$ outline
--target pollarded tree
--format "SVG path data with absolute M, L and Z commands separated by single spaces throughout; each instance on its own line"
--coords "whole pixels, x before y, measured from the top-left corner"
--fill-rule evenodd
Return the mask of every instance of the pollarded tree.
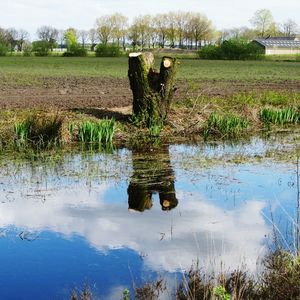
M 275 24 L 273 16 L 270 10 L 266 9 L 260 9 L 262 10 L 257 10 L 254 15 L 250 21 L 251 23 L 255 28 L 257 32 L 260 37 L 263 37 L 274 32 L 274 24 Z

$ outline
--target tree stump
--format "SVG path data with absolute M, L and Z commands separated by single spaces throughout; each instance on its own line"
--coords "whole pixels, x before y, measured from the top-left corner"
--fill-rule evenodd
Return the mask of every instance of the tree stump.
M 169 57 L 163 57 L 160 67 L 160 71 L 154 70 L 154 55 L 150 52 L 146 52 L 133 53 L 129 54 L 129 69 L 128 74 L 130 82 L 130 86 L 133 94 L 133 113 L 140 121 L 144 121 L 149 128 L 151 122 L 163 121 L 167 116 L 173 95 L 175 91 L 174 82 L 176 71 L 176 59 Z

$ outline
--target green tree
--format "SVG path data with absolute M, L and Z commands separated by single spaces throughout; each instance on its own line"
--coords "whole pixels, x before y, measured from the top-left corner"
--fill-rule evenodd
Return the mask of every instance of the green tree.
M 258 35 L 261 37 L 263 37 L 269 34 L 273 34 L 274 32 L 275 24 L 273 16 L 270 10 L 266 9 L 262 9 L 256 11 L 250 21 L 253 26 L 254 26 L 256 30 Z

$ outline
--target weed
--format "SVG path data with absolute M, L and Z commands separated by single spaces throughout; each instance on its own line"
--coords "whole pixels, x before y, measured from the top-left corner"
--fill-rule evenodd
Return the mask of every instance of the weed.
M 129 289 L 125 288 L 127 289 L 124 289 L 123 294 L 123 300 L 130 300 L 130 294 Z
M 156 120 L 150 119 L 149 124 L 149 132 L 150 136 L 155 137 L 159 137 L 160 134 L 163 129 L 163 121 L 161 120 Z
M 300 119 L 300 111 L 296 109 L 292 108 L 287 108 L 280 110 L 275 110 L 264 108 L 260 113 L 260 117 L 262 121 L 266 124 L 273 123 L 271 124 L 280 125 L 291 124 L 295 124 L 299 123 Z
M 206 139 L 210 135 L 215 135 L 223 137 L 227 137 L 232 138 L 237 137 L 242 134 L 244 130 L 248 128 L 249 124 L 248 121 L 241 117 L 234 115 L 223 116 L 219 115 L 214 112 L 210 114 L 210 116 L 207 123 L 207 127 L 204 130 L 204 138 Z
M 135 299 L 140 300 L 155 300 L 159 299 L 160 294 L 166 289 L 166 286 L 164 280 L 160 279 L 153 283 L 149 283 L 145 284 L 142 288 L 136 288 L 135 293 Z
M 219 299 L 222 300 L 230 300 L 230 295 L 223 286 L 219 285 L 213 288 L 213 295 Z

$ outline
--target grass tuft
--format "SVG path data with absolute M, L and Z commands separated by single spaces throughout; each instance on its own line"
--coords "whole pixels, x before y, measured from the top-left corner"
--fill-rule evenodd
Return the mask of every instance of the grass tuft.
M 103 119 L 102 121 L 96 122 L 86 121 L 79 124 L 78 129 L 77 137 L 80 142 L 85 143 L 93 143 L 98 144 L 111 145 L 115 131 L 116 126 L 115 125 L 115 120 L 113 119 Z M 70 130 L 72 135 L 74 133 L 74 129 L 73 126 L 70 126 Z
M 267 124 L 271 123 L 272 124 L 279 125 L 292 124 L 296 124 L 300 122 L 300 112 L 298 109 L 292 108 L 287 108 L 279 110 L 275 110 L 266 108 L 260 112 L 260 117 L 263 122 Z
M 32 146 L 40 148 L 45 148 L 58 143 L 60 139 L 60 133 L 63 121 L 61 117 L 57 115 L 42 115 L 38 113 L 34 113 L 29 116 L 24 120 L 15 124 L 14 127 L 15 138 L 15 142 L 17 146 L 22 146 L 30 144 Z
M 224 137 L 229 138 L 234 138 L 240 136 L 244 131 L 244 130 L 248 128 L 249 124 L 247 120 L 241 117 L 234 115 L 223 116 L 213 112 L 208 119 L 206 128 L 204 130 L 204 138 L 209 138 L 207 137 L 211 135 Z

